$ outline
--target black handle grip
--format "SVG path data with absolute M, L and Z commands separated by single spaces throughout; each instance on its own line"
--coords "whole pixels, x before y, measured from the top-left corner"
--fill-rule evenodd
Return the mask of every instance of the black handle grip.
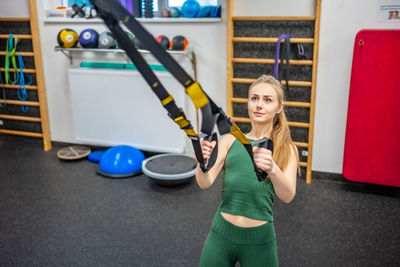
M 272 154 L 273 152 L 273 144 L 272 140 L 266 137 L 263 138 L 255 141 L 254 140 L 253 144 L 258 144 L 258 147 L 265 148 L 271 151 Z M 255 170 L 257 178 L 261 182 L 267 179 L 267 173 L 261 169 L 255 166 Z
M 217 133 L 212 133 L 214 134 L 204 137 L 204 140 L 211 142 L 214 141 L 216 142 L 216 145 L 211 153 L 210 157 L 206 163 L 203 158 L 202 153 L 201 146 L 199 141 L 192 140 L 192 142 L 195 152 L 198 163 L 199 162 L 201 170 L 205 173 L 214 166 L 215 163 L 217 158 L 218 152 L 218 137 Z

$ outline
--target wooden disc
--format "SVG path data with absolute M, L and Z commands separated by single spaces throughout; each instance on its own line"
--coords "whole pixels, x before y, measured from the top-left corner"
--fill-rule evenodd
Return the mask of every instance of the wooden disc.
M 71 146 L 70 146 L 60 149 L 57 153 L 58 158 L 65 160 L 74 160 L 84 158 L 88 156 L 91 152 L 91 148 L 87 146 L 77 145 L 73 145 Z

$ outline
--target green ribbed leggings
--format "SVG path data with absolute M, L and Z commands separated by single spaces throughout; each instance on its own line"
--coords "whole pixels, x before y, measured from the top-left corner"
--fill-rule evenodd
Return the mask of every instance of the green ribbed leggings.
M 228 267 L 235 266 L 235 262 L 240 262 L 241 267 L 271 267 L 278 266 L 278 261 L 276 241 L 276 236 L 273 223 L 271 222 L 255 227 L 241 227 L 234 225 L 228 221 L 217 211 L 212 224 L 210 232 L 205 242 L 202 252 L 200 262 L 200 267 Z

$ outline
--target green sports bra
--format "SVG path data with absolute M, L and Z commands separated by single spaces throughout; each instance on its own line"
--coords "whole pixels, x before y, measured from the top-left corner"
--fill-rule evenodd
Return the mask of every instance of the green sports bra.
M 254 171 L 254 166 L 246 150 L 238 140 L 235 140 L 228 151 L 225 162 L 225 170 L 222 193 L 222 199 L 218 210 L 224 212 L 231 214 L 244 216 L 253 219 L 267 221 L 273 221 L 272 207 L 275 193 L 272 182 L 268 179 L 263 182 L 259 182 Z

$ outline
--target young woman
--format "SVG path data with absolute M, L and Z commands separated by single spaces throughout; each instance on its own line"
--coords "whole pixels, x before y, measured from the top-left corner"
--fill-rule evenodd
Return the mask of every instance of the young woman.
M 298 150 L 291 139 L 287 120 L 283 109 L 284 93 L 279 82 L 271 76 L 263 75 L 249 86 L 248 111 L 252 126 L 251 131 L 245 136 L 251 141 L 267 137 L 274 141 L 274 148 L 273 155 L 268 149 L 255 147 L 253 148 L 255 164 L 269 175 L 267 180 L 260 183 L 257 179 L 251 159 L 242 144 L 231 135 L 224 135 L 219 143 L 218 154 L 216 163 L 207 173 L 203 173 L 198 166 L 196 173 L 196 180 L 201 189 L 207 189 L 212 185 L 220 172 L 224 167 L 224 178 L 221 202 L 212 224 L 211 229 L 203 248 L 199 266 L 216 267 L 233 266 L 238 260 L 242 267 L 273 266 L 278 266 L 276 238 L 273 222 L 272 206 L 275 193 L 279 199 L 286 203 L 291 202 L 295 195 L 296 187 L 296 176 L 299 165 Z M 202 141 L 202 150 L 204 159 L 208 159 L 215 146 L 215 142 Z

